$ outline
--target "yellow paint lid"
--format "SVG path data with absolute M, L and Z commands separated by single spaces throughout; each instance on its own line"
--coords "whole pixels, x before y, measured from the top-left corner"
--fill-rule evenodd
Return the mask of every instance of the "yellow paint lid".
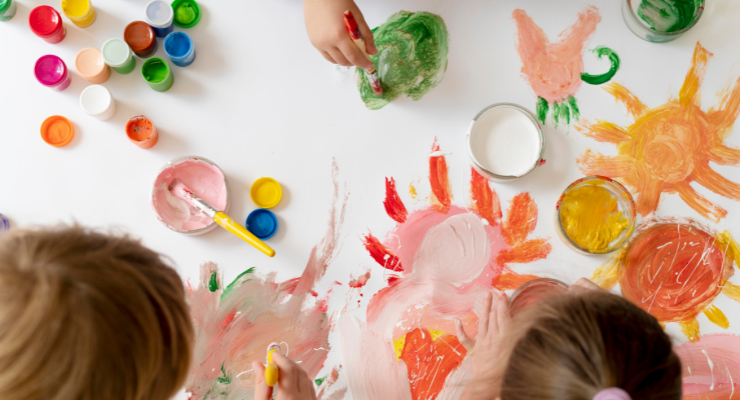
M 269 209 L 275 207 L 280 201 L 282 197 L 282 189 L 280 184 L 275 179 L 267 177 L 263 177 L 254 182 L 250 190 L 250 196 L 255 205 L 261 208 Z

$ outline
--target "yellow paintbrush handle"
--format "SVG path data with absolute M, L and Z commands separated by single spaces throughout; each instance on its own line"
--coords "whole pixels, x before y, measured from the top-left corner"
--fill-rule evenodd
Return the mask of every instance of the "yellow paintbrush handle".
M 274 257 L 275 251 L 246 229 L 237 223 L 233 221 L 233 219 L 223 212 L 219 211 L 213 218 L 215 222 L 230 232 L 256 248 L 270 257 Z
M 273 387 L 277 384 L 279 377 L 279 370 L 277 366 L 272 359 L 272 354 L 276 350 L 271 350 L 266 357 L 268 362 L 265 368 L 265 380 L 268 386 Z

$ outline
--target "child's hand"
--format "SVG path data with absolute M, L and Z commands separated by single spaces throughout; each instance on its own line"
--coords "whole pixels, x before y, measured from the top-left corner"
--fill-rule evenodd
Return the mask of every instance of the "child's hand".
M 273 361 L 278 365 L 279 370 L 278 383 L 276 386 L 277 394 L 274 398 L 277 400 L 316 400 L 316 396 L 313 383 L 306 373 L 297 363 L 276 352 L 272 354 Z M 255 400 L 267 400 L 272 399 L 273 388 L 268 386 L 264 378 L 265 367 L 260 362 L 253 362 L 253 368 L 255 376 Z
M 572 294 L 580 294 L 594 290 L 598 291 L 603 289 L 588 279 L 583 277 L 579 279 L 572 285 L 567 289 L 567 293 Z
M 355 45 L 349 35 L 345 27 L 343 16 L 346 11 L 351 11 L 356 20 L 366 45 L 367 53 L 374 55 L 378 53 L 375 46 L 372 33 L 359 9 L 353 0 L 304 0 L 304 15 L 306 27 L 310 41 L 314 46 L 329 62 L 345 66 L 354 66 L 364 69 L 370 69 L 373 65 Z

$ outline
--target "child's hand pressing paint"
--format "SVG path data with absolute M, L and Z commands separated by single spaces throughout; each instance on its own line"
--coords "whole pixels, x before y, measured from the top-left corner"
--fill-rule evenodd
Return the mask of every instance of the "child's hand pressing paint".
M 275 351 L 272 355 L 273 361 L 277 364 L 279 369 L 278 382 L 276 386 L 277 393 L 274 398 L 277 400 L 316 400 L 316 396 L 313 383 L 305 371 L 295 362 Z M 265 380 L 265 369 L 264 365 L 258 362 L 253 362 L 253 369 L 255 376 L 255 400 L 268 400 L 273 398 L 273 387 L 268 386 Z
M 348 10 L 352 12 L 365 42 L 368 53 L 374 56 L 377 52 L 372 33 L 359 9 L 353 0 L 304 0 L 304 15 L 306 27 L 310 41 L 327 61 L 344 66 L 354 66 L 364 69 L 372 68 L 373 64 L 362 53 L 355 45 L 349 35 L 344 23 L 343 15 Z

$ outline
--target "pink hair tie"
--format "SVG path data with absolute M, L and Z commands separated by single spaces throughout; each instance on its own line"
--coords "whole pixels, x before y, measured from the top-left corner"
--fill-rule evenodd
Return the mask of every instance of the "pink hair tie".
M 630 396 L 627 392 L 620 388 L 616 387 L 611 387 L 602 390 L 597 393 L 593 398 L 593 400 L 631 400 Z

